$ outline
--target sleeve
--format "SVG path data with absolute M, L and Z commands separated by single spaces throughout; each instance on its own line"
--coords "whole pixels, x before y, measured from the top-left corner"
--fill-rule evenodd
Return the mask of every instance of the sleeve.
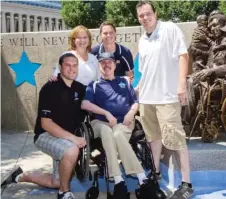
M 94 80 L 99 80 L 101 76 L 101 73 L 99 67 L 99 63 L 96 57 L 94 57 L 94 62 L 96 69 L 96 79 Z
M 139 41 L 138 48 L 138 52 L 135 60 L 137 61 L 138 69 L 139 72 L 142 73 L 142 68 L 143 66 L 141 52 L 140 54 L 141 50 L 141 41 Z
M 133 87 L 130 83 L 127 78 L 124 77 L 124 79 L 126 82 L 126 84 L 128 88 L 130 94 L 129 97 L 130 95 L 130 99 L 129 102 L 130 100 L 130 105 L 133 105 L 135 103 L 139 103 L 136 95 Z
M 187 48 L 185 43 L 185 39 L 183 34 L 180 28 L 175 24 L 173 24 L 173 42 L 172 40 L 173 44 L 173 57 L 178 57 L 180 55 L 187 53 Z
M 82 83 L 81 86 L 80 97 L 81 101 L 85 98 L 86 90 L 86 85 L 85 87 Z
M 134 89 L 132 85 L 131 84 L 129 90 L 131 98 L 130 103 L 132 105 L 135 103 L 139 103 L 139 102 L 135 93 Z
M 95 46 L 92 48 L 90 53 L 94 55 L 95 56 L 99 55 L 98 54 L 99 49 L 99 45 Z
M 84 100 L 88 100 L 89 101 L 92 103 L 94 103 L 95 97 L 94 86 L 95 82 L 92 82 L 87 86 L 85 95 Z
M 122 57 L 125 62 L 126 63 L 125 68 L 126 71 L 130 71 L 134 69 L 133 57 L 131 51 L 128 49 L 124 47 L 124 52 L 122 53 Z
M 53 73 L 53 76 L 57 77 L 58 75 L 59 72 L 60 74 L 59 64 L 57 62 L 56 65 L 55 69 Z
M 52 89 L 49 89 L 49 87 L 45 85 L 44 85 L 39 94 L 39 100 L 38 113 L 39 117 L 44 118 L 52 118 Z

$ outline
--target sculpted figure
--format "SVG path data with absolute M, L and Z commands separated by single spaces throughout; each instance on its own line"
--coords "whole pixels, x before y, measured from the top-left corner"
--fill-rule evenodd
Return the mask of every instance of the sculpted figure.
M 226 74 L 226 16 L 218 11 L 213 11 L 210 15 L 208 21 L 208 28 L 210 31 L 211 38 L 214 40 L 209 50 L 208 58 L 205 67 L 201 70 L 197 70 L 192 74 L 188 80 L 188 106 L 182 116 L 184 121 L 189 124 L 192 120 L 192 116 L 194 118 L 197 108 L 198 110 L 197 103 L 200 98 L 200 93 L 199 86 L 201 82 L 203 85 L 207 85 L 207 81 L 212 84 L 220 79 L 225 78 Z M 207 93 L 203 93 L 204 96 L 207 100 Z M 196 53 L 199 51 L 190 51 Z M 193 44 L 196 42 L 194 40 Z M 205 53 L 202 54 L 205 55 Z
M 192 37 L 192 41 L 190 47 L 189 46 L 189 51 L 190 55 L 192 55 L 193 62 L 192 69 L 193 67 L 193 72 L 196 72 L 201 70 L 205 68 L 206 66 L 207 61 L 209 53 L 210 47 L 212 46 L 212 42 L 208 28 L 208 17 L 205 15 L 199 15 L 197 18 L 197 23 L 198 27 L 195 29 Z
M 226 73 L 226 16 L 221 14 L 215 14 L 210 17 L 208 21 L 208 26 L 212 35 L 214 39 L 214 42 L 210 50 L 210 52 L 206 68 L 195 74 L 192 78 L 195 83 L 197 83 L 200 81 L 206 81 L 206 78 L 211 75 L 215 73 L 215 74 L 217 78 L 221 78 L 225 77 Z

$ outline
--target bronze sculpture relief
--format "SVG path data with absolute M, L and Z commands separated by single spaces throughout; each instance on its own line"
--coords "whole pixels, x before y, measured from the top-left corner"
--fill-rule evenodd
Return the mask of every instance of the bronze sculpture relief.
M 189 136 L 194 135 L 202 136 L 203 141 L 211 142 L 217 138 L 217 136 L 221 130 L 226 131 L 226 16 L 219 11 L 213 11 L 208 17 L 205 15 L 200 15 L 197 19 L 198 26 L 195 30 L 193 35 L 191 44 L 189 48 L 189 53 L 193 61 L 192 67 L 193 73 L 188 78 L 188 106 L 184 110 L 182 116 L 184 124 L 189 126 Z

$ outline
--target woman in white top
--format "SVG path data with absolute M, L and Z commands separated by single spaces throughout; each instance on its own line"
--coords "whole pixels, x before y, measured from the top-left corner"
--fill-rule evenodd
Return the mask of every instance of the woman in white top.
M 90 31 L 85 27 L 81 25 L 80 25 L 78 26 L 77 26 L 71 31 L 69 41 L 69 51 L 74 54 L 75 54 L 78 59 L 79 63 L 78 68 L 78 75 L 75 80 L 87 86 L 90 82 L 99 79 L 100 75 L 98 64 L 98 60 L 97 59 L 93 54 L 89 53 L 91 49 L 92 44 L 92 40 Z M 50 81 L 55 81 L 57 80 L 57 76 L 60 71 L 58 64 L 53 75 L 50 79 Z

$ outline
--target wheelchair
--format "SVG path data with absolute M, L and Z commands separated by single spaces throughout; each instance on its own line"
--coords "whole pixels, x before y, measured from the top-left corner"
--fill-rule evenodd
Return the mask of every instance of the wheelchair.
M 192 120 L 191 125 L 191 130 L 189 138 L 194 134 L 201 136 L 204 142 L 212 142 L 217 139 L 218 136 L 221 131 L 226 131 L 226 77 L 221 79 L 217 79 L 211 76 L 207 78 L 207 82 L 200 82 L 198 89 L 199 89 L 199 93 L 200 99 L 198 103 L 195 115 Z
M 77 177 L 80 181 L 84 181 L 88 179 L 91 181 L 93 179 L 92 185 L 86 193 L 86 199 L 97 199 L 99 194 L 99 188 L 98 177 L 104 177 L 106 183 L 107 191 L 107 199 L 113 198 L 112 194 L 110 193 L 109 184 L 110 183 L 108 175 L 107 159 L 100 138 L 94 138 L 93 130 L 90 124 L 90 116 L 87 116 L 86 122 L 81 123 L 80 126 L 76 132 L 76 136 L 85 137 L 87 144 L 83 149 L 80 149 L 80 153 L 77 164 L 75 169 L 75 173 Z M 144 169 L 151 169 L 148 175 L 149 181 L 150 179 L 152 184 L 153 190 L 153 199 L 165 199 L 166 197 L 164 192 L 160 188 L 156 175 L 153 159 L 152 153 L 151 153 L 147 142 L 145 138 L 145 135 L 140 122 L 136 118 L 135 123 L 135 127 L 132 133 L 129 143 L 131 144 L 132 148 L 140 161 Z M 90 167 L 89 166 L 90 161 L 97 165 L 97 169 L 92 176 Z M 95 156 L 91 153 L 95 150 L 97 150 L 101 153 Z M 136 198 L 141 199 L 139 195 L 139 191 L 135 190 Z M 130 196 L 128 193 L 128 199 Z

